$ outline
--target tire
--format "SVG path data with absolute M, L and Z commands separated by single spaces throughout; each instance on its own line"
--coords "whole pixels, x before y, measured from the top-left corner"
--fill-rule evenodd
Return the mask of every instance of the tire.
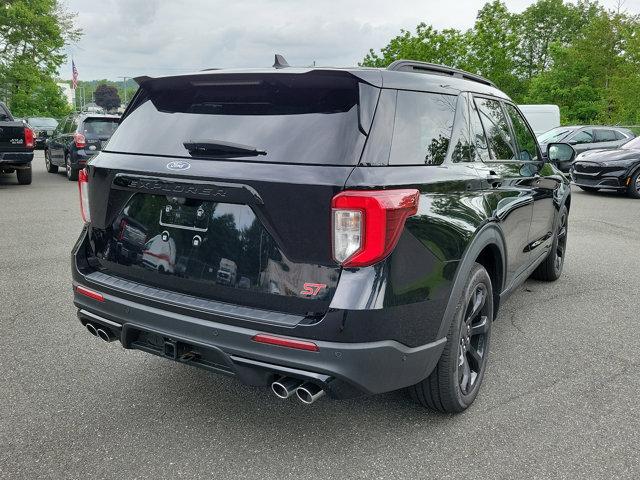
M 491 280 L 485 268 L 476 262 L 470 273 L 457 307 L 455 315 L 447 334 L 447 342 L 441 357 L 432 373 L 424 380 L 409 388 L 412 398 L 423 406 L 445 413 L 460 413 L 471 405 L 476 398 L 485 374 L 489 350 L 489 344 L 493 315 L 493 294 Z
M 65 166 L 67 179 L 70 181 L 77 181 L 78 179 L 78 170 L 73 167 L 70 163 L 70 159 L 68 154 L 66 154 L 65 157 Z
M 568 231 L 568 210 L 564 204 L 559 212 L 558 221 L 552 247 L 547 257 L 536 269 L 531 276 L 533 279 L 544 281 L 554 281 L 561 277 L 563 268 L 566 250 L 566 246 Z
M 28 185 L 32 183 L 32 171 L 31 164 L 29 164 L 29 167 L 25 169 L 17 169 L 16 172 L 18 183 L 21 185 Z
M 593 193 L 597 192 L 601 189 L 595 187 L 591 187 L 579 186 L 579 188 L 586 192 Z
M 627 189 L 627 195 L 632 198 L 640 199 L 640 169 L 631 177 L 631 181 Z
M 51 161 L 50 150 L 46 149 L 44 153 L 45 159 L 45 164 L 47 172 L 52 173 L 57 173 L 58 171 L 58 166 L 53 164 L 52 163 Z

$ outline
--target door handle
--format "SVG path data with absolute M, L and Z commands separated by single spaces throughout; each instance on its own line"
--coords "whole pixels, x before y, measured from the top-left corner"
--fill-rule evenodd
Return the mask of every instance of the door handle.
M 501 175 L 497 175 L 495 171 L 489 171 L 489 172 L 485 177 L 486 181 L 493 187 L 491 188 L 496 188 L 500 186 Z

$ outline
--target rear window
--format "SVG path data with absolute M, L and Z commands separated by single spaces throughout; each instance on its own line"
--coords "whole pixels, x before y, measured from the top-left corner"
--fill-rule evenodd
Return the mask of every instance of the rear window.
M 451 137 L 456 108 L 457 96 L 440 94 L 408 91 L 398 91 L 393 137 L 389 162 L 392 165 L 439 165 L 445 160 Z
M 53 130 L 57 127 L 58 123 L 55 119 L 51 118 L 37 117 L 31 117 L 26 120 L 32 126 L 38 128 L 48 128 Z
M 223 144 L 236 144 L 255 149 L 265 154 L 251 155 L 234 154 L 232 159 L 245 159 L 253 161 L 283 163 L 354 165 L 358 162 L 365 136 L 359 129 L 359 82 L 352 75 L 323 72 L 311 72 L 303 74 L 226 74 L 200 75 L 152 80 L 142 85 L 137 107 L 127 115 L 109 143 L 108 151 L 157 155 L 168 155 L 189 158 L 229 158 L 215 153 L 190 152 L 184 143 Z
M 86 118 L 83 123 L 82 128 L 84 134 L 88 136 L 96 136 L 100 137 L 105 136 L 111 136 L 115 131 L 118 126 L 118 119 L 114 118 L 113 119 L 105 118 Z

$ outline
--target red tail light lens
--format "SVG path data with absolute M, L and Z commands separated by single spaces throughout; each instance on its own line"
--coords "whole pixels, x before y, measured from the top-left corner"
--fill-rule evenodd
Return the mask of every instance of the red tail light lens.
M 402 231 L 406 218 L 417 213 L 419 198 L 419 192 L 415 189 L 400 189 L 396 190 L 368 191 L 345 191 L 335 196 L 332 201 L 333 231 L 333 258 L 345 267 L 359 267 L 373 265 L 388 256 L 394 249 Z
M 24 130 L 25 147 L 28 148 L 34 148 L 35 142 L 35 136 L 33 131 L 29 128 L 25 127 Z
M 79 133 L 75 133 L 74 136 L 74 142 L 76 147 L 79 148 L 85 148 L 86 146 L 86 138 L 83 134 Z
M 87 169 L 79 170 L 78 176 L 78 180 L 80 203 L 81 213 L 83 221 L 87 223 L 91 221 L 90 213 L 89 200 L 89 178 Z
M 257 334 L 251 338 L 255 342 L 267 344 L 308 351 L 319 351 L 319 347 L 313 342 L 306 341 L 263 334 Z

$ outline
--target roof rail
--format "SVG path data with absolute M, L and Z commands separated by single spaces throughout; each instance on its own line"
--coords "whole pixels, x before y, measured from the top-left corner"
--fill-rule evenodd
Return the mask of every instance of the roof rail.
M 433 74 L 445 76 L 450 76 L 467 80 L 473 81 L 494 87 L 497 87 L 493 82 L 478 75 L 454 68 L 442 65 L 410 60 L 396 60 L 387 67 L 387 70 L 398 71 Z

